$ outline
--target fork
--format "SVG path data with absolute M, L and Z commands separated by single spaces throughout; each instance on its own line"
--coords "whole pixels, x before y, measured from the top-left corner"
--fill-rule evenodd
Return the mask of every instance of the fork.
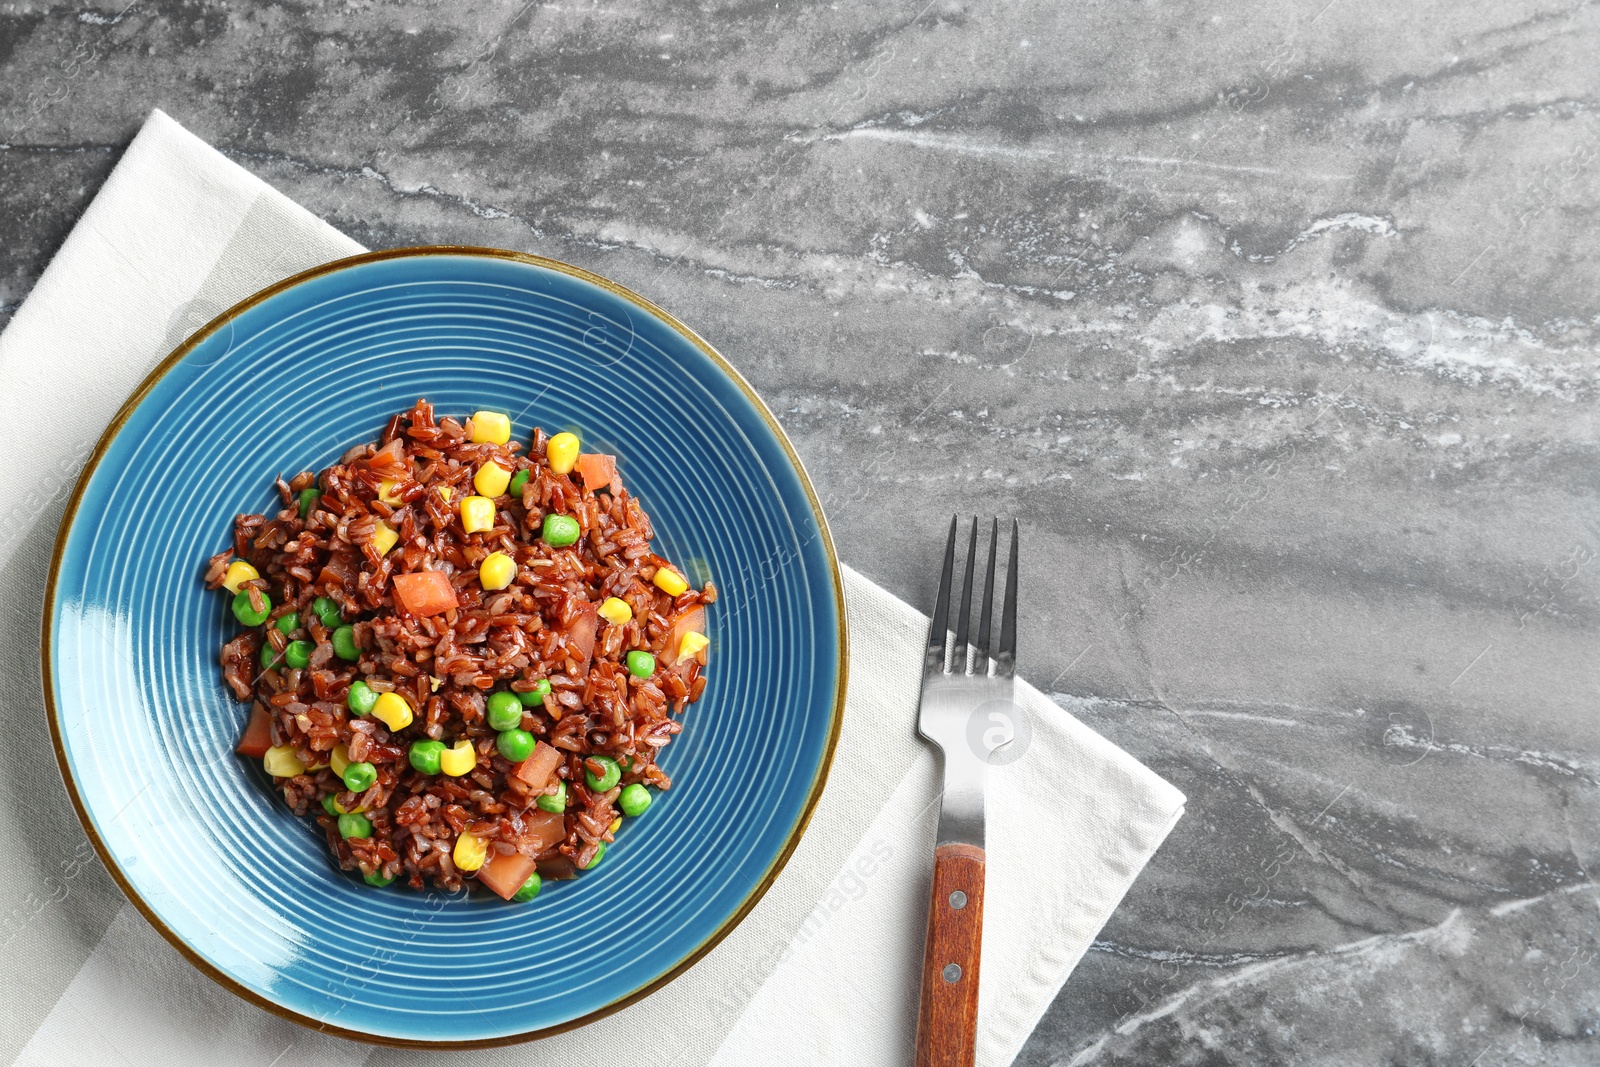
M 998 644 L 992 658 L 989 649 L 999 530 L 998 518 L 993 520 L 976 639 L 969 643 L 969 623 L 978 540 L 978 519 L 972 520 L 954 638 L 951 642 L 949 610 L 958 522 L 953 516 L 927 642 L 917 732 L 940 749 L 944 782 L 927 923 L 916 1041 L 917 1067 L 972 1067 L 975 1057 L 985 871 L 985 774 L 996 734 L 981 728 L 983 713 L 998 704 L 1008 716 L 1014 685 L 1019 526 L 1013 521 Z

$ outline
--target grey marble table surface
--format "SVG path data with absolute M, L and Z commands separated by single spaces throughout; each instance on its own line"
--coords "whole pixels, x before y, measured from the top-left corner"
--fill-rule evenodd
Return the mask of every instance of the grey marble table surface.
M 0 3 L 0 325 L 16 309 L 150 107 L 161 107 L 225 153 L 368 246 L 464 242 L 535 251 L 601 272 L 668 307 L 728 355 L 776 410 L 820 488 L 843 558 L 912 603 L 930 603 L 929 565 L 952 511 L 1019 516 L 1027 549 L 1021 658 L 1027 678 L 1187 792 L 1190 810 L 1060 994 L 1018 1064 L 1594 1064 L 1600 1055 L 1600 659 L 1600 552 L 1595 403 L 1600 376 L 1600 6 L 1590 3 L 1314 0 L 1249 8 L 1225 3 L 638 3 L 241 4 L 139 0 L 126 8 Z

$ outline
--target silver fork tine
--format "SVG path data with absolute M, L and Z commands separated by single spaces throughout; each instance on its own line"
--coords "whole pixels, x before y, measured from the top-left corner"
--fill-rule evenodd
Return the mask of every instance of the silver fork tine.
M 1016 650 L 1017 589 L 1019 584 L 1018 561 L 1019 536 L 1018 523 L 1014 519 L 1012 531 L 1003 602 L 999 648 L 994 658 L 996 676 L 1012 677 L 1014 673 Z
M 968 645 L 970 612 L 977 541 L 977 519 L 974 515 L 966 556 L 959 617 L 956 625 L 954 645 L 954 657 L 949 670 L 954 673 L 969 673 L 969 656 Z
M 957 523 L 957 517 L 953 515 L 942 567 L 935 609 L 930 626 L 925 655 L 925 673 L 930 674 L 945 672 L 949 606 Z
M 989 647 L 991 631 L 992 605 L 998 542 L 998 518 L 994 518 L 992 525 L 983 597 L 980 612 L 978 633 L 975 644 L 971 674 L 986 675 L 988 670 Z

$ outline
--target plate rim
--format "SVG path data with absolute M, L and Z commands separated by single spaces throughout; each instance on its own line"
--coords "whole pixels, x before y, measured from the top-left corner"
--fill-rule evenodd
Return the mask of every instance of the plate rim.
M 372 251 L 335 259 L 284 278 L 240 300 L 186 338 L 148 372 L 109 422 L 79 473 L 57 529 L 46 584 L 42 615 L 41 676 L 46 716 L 57 766 L 76 814 L 100 860 L 124 896 L 188 962 L 219 985 L 256 1006 L 312 1030 L 378 1046 L 439 1051 L 506 1047 L 574 1030 L 619 1011 L 656 992 L 701 960 L 748 916 L 787 865 L 811 821 L 829 776 L 842 729 L 849 668 L 849 639 L 842 572 L 827 520 L 811 479 L 791 441 L 768 406 L 739 371 L 699 334 L 650 300 L 605 277 L 560 260 L 513 250 L 471 245 L 419 245 Z M 68 763 L 55 698 L 52 634 L 57 608 L 57 584 L 66 546 L 84 491 L 110 446 L 136 408 L 188 353 L 232 320 L 281 292 L 319 277 L 371 263 L 434 256 L 451 256 L 511 261 L 558 272 L 595 285 L 656 318 L 690 342 L 734 383 L 776 438 L 797 475 L 816 522 L 833 586 L 838 634 L 838 662 L 828 738 L 798 821 L 757 885 L 717 928 L 676 965 L 629 993 L 570 1021 L 499 1037 L 432 1040 L 373 1033 L 330 1024 L 273 1001 L 248 988 L 204 958 L 164 922 L 134 888 L 93 825 Z

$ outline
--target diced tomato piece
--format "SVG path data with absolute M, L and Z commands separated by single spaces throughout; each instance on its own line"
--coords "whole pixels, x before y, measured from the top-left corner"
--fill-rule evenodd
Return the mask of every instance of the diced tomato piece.
M 504 854 L 497 853 L 477 871 L 478 880 L 502 898 L 509 901 L 534 872 L 537 866 L 535 858 L 518 853 Z
M 679 647 L 684 634 L 692 632 L 706 633 L 706 613 L 703 606 L 695 605 L 677 616 L 674 620 L 666 640 L 666 644 L 659 658 L 664 665 L 671 666 L 677 661 Z M 707 649 L 702 649 L 695 657 L 703 666 L 707 661 Z
M 385 436 L 389 438 L 386 443 L 363 462 L 371 470 L 381 473 L 404 473 L 407 469 L 404 459 L 405 440 L 399 433 L 399 423 L 402 416 L 398 415 L 392 417 Z
M 522 816 L 523 826 L 522 844 L 526 847 L 530 847 L 535 854 L 542 852 L 559 844 L 566 839 L 567 834 L 565 817 L 561 814 L 536 810 Z
M 270 716 L 261 702 L 255 702 L 252 707 L 249 720 L 236 748 L 237 753 L 252 758 L 263 758 L 272 745 Z
M 580 666 L 587 666 L 591 658 L 598 629 L 598 614 L 596 608 L 592 603 L 584 602 L 580 606 L 576 617 L 569 627 L 566 634 L 568 651 L 578 660 Z
M 586 490 L 592 492 L 605 487 L 614 494 L 620 490 L 620 484 L 614 455 L 589 453 L 580 455 L 576 462 L 576 468 L 583 481 Z
M 561 751 L 546 743 L 538 742 L 533 753 L 518 765 L 512 772 L 535 792 L 541 792 L 549 786 L 553 775 L 562 762 L 563 755 Z
M 342 588 L 349 577 L 348 569 L 342 561 L 335 559 L 326 564 L 319 572 L 316 580 L 319 585 L 326 587 Z
M 398 574 L 393 577 L 395 596 L 403 608 L 414 616 L 423 617 L 441 613 L 459 607 L 458 599 L 447 575 L 439 571 L 425 571 L 411 574 Z

